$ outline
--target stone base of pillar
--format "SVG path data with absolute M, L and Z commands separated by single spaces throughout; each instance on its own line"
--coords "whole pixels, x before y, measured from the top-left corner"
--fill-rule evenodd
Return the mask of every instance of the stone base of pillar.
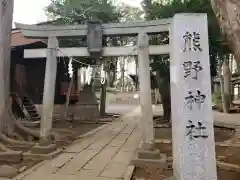
M 50 153 L 54 151 L 56 151 L 57 147 L 56 148 L 56 144 L 51 144 L 49 145 L 44 146 L 42 145 L 37 145 L 33 147 L 32 147 L 30 151 L 32 152 L 30 153 L 42 154 L 46 154 Z
M 136 153 L 138 154 L 138 158 L 141 159 L 159 159 L 161 154 L 160 155 L 160 151 L 158 150 L 149 151 L 147 150 L 140 150 Z
M 137 152 L 137 156 L 133 159 L 132 159 L 131 163 L 137 167 L 143 168 L 148 167 L 152 168 L 156 168 L 160 171 L 162 171 L 168 167 L 167 160 L 167 156 L 165 154 L 161 154 L 159 150 L 151 150 L 139 149 Z
M 56 149 L 56 150 L 50 153 L 45 154 L 41 154 L 33 153 L 29 152 L 23 153 L 23 159 L 26 160 L 49 160 L 58 155 L 62 152 L 62 149 Z
M 45 147 L 50 145 L 53 144 L 53 140 L 51 136 L 47 136 L 47 137 L 42 138 L 44 137 L 40 137 L 40 139 L 38 145 L 39 146 Z
M 28 159 L 35 160 L 45 160 L 50 159 L 59 154 L 63 150 L 57 148 L 56 144 L 43 144 L 39 143 L 31 148 L 28 152 L 24 153 L 23 154 L 23 159 L 26 160 L 30 160 Z

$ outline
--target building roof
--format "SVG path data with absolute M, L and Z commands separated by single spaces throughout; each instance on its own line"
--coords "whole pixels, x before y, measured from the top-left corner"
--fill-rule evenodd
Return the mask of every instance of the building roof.
M 24 35 L 22 34 L 20 29 L 14 28 L 13 30 L 12 28 L 12 33 L 11 46 L 14 47 L 18 46 L 22 46 L 35 43 L 40 42 L 45 43 L 45 41 L 40 39 L 32 39 L 24 37 Z M 61 20 L 61 18 L 59 18 L 59 19 L 51 21 L 44 22 L 36 24 L 37 25 L 47 25 L 54 24 Z
M 40 42 L 44 43 L 44 41 L 40 39 L 32 39 L 24 37 L 24 36 L 21 31 L 17 29 L 13 29 L 12 31 L 11 46 L 13 47 L 26 45 L 31 44 L 38 42 Z

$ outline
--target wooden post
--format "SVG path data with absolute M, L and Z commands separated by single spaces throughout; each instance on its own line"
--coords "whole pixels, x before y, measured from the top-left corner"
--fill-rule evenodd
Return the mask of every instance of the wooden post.
M 137 92 L 139 89 L 138 84 L 139 86 L 139 80 L 138 76 L 139 78 L 138 65 L 139 67 L 138 62 L 138 57 L 136 56 L 133 58 L 135 59 L 135 63 L 136 67 L 135 66 L 136 70 L 135 69 L 136 73 L 136 81 L 135 84 L 136 82 L 135 86 Z
M 141 118 L 141 123 L 143 130 L 144 133 L 143 138 L 143 144 L 145 149 L 149 150 L 153 149 L 154 143 L 153 121 L 153 114 L 151 96 L 151 90 L 150 83 L 151 85 L 150 78 L 150 70 L 149 63 L 150 65 L 149 56 L 149 42 L 148 35 L 144 33 L 140 33 L 138 36 L 138 50 L 139 70 L 140 91 L 140 95 L 141 113 L 142 113 Z
M 106 69 L 106 64 L 107 62 L 105 58 L 104 60 L 104 64 L 103 62 L 104 68 L 103 68 L 105 75 L 105 79 L 104 81 L 101 76 L 101 88 L 100 104 L 100 116 L 105 116 L 106 112 L 106 101 L 107 91 L 107 87 L 108 81 L 106 75 L 107 74 Z
M 67 118 L 68 114 L 68 109 L 70 101 L 71 94 L 73 85 L 74 83 L 75 73 L 74 73 L 70 80 L 69 86 L 68 87 L 68 91 L 66 96 L 65 109 L 64 117 Z
M 106 80 L 104 84 L 101 84 L 101 90 L 100 105 L 100 116 L 104 116 L 106 112 L 106 92 L 107 94 L 106 89 L 107 85 L 107 81 Z
M 211 90 L 210 70 L 209 57 L 208 28 L 207 18 L 207 14 L 178 14 L 174 16 L 172 29 L 170 33 L 172 50 L 171 53 L 171 92 L 172 114 L 172 126 L 173 148 L 173 163 L 174 175 L 176 180 L 217 180 L 214 137 Z
M 124 92 L 125 90 L 125 80 L 124 82 L 125 74 L 125 61 L 122 57 L 121 60 L 120 64 L 121 74 L 121 92 Z
M 57 54 L 56 49 L 58 46 L 58 41 L 56 37 L 49 37 L 48 42 L 47 57 L 46 64 L 45 77 L 44 88 L 43 103 L 43 107 L 41 119 L 40 138 L 43 143 L 49 141 L 51 136 L 52 122 L 52 116 L 54 108 L 55 87 L 56 80 L 57 66 Z

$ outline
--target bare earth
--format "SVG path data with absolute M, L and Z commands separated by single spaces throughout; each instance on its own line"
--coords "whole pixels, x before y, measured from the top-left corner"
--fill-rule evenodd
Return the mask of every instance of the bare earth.
M 160 172 L 156 169 L 144 169 L 136 168 L 132 178 L 132 180 L 136 180 L 139 178 L 143 178 L 146 180 L 164 180 L 168 178 L 172 177 L 173 173 L 172 169 L 172 144 L 168 143 L 156 143 L 156 148 L 160 149 L 161 153 L 163 153 L 167 154 L 168 158 L 171 159 L 169 162 L 169 169 L 163 172 Z M 240 166 L 240 146 L 239 148 L 233 147 L 224 147 L 216 146 L 216 152 L 217 160 L 218 160 L 222 162 L 228 163 Z M 228 142 L 228 140 L 236 140 L 239 135 L 232 129 L 217 127 L 215 127 L 215 141 L 219 143 L 222 142 Z M 239 180 L 240 172 L 229 171 L 221 170 L 218 167 L 218 179 L 221 180 Z M 156 131 L 156 139 L 160 139 L 171 140 L 172 138 L 171 128 L 158 128 Z M 169 141 L 164 141 L 167 142 Z

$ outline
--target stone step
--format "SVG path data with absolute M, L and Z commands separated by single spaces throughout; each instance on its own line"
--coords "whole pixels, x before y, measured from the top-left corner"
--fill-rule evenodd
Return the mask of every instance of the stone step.
M 166 139 L 156 139 L 154 140 L 155 146 L 157 146 L 163 144 L 172 144 L 172 140 Z
M 159 159 L 160 157 L 160 151 L 157 149 L 151 152 L 142 150 L 137 150 L 138 156 L 138 158 L 143 159 Z

